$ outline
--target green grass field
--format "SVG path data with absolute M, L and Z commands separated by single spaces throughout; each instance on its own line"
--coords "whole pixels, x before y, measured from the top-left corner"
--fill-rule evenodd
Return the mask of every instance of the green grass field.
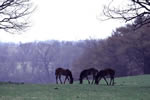
M 109 86 L 105 85 L 104 81 L 102 82 L 98 85 L 92 85 L 84 84 L 80 85 L 77 81 L 76 83 L 72 85 L 66 84 L 68 85 L 62 85 L 50 84 L 46 85 L 34 84 L 25 84 L 21 85 L 9 84 L 0 84 L 0 100 L 150 100 L 150 75 L 143 75 L 141 76 L 126 77 L 120 78 L 116 78 L 115 82 L 116 82 L 115 86 Z

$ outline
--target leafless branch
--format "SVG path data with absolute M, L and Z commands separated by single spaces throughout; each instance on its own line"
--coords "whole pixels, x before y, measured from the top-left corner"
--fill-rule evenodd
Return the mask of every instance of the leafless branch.
M 135 22 L 135 20 L 140 19 L 140 21 L 138 23 L 134 23 L 135 27 L 140 27 L 142 26 L 150 23 L 150 0 L 129 0 L 131 1 L 131 5 L 130 3 L 127 7 L 121 8 L 117 7 L 115 8 L 110 5 L 115 1 L 112 0 L 109 4 L 104 6 L 103 13 L 105 17 L 106 15 L 106 20 L 111 19 L 121 19 L 125 20 L 125 22 L 133 21 Z
M 29 22 L 26 20 L 28 19 L 27 15 L 31 14 L 33 11 L 34 10 L 33 5 L 31 2 L 31 0 L 1 0 L 0 3 L 0 29 L 2 29 L 6 31 L 11 33 L 15 33 L 26 29 L 28 26 L 29 28 Z

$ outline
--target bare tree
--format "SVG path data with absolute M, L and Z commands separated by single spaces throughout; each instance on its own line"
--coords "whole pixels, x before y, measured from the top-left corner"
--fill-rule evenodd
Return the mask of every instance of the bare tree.
M 40 42 L 42 43 L 38 43 L 37 46 L 38 57 L 36 58 L 38 58 L 38 62 L 41 63 L 41 64 L 43 68 L 41 69 L 44 69 L 45 76 L 46 74 L 45 81 L 47 81 L 48 82 L 52 80 L 50 77 L 52 76 L 51 73 L 52 66 L 54 58 L 54 57 L 56 54 L 57 53 L 55 47 L 54 48 L 53 44 L 46 43 L 42 42 L 44 43 Z
M 122 19 L 126 21 L 126 22 L 133 21 L 135 22 L 133 23 L 136 27 L 137 28 L 141 27 L 142 26 L 150 23 L 150 0 L 134 0 L 122 1 L 122 4 L 118 5 L 120 6 L 115 7 L 115 3 L 119 2 L 116 0 L 111 0 L 111 2 L 107 5 L 104 6 L 103 13 L 108 19 Z M 121 6 L 125 3 L 126 5 L 127 6 L 123 5 L 125 6 Z M 135 20 L 136 20 L 138 19 L 138 20 L 136 23 Z
M 12 33 L 24 30 L 25 29 L 28 27 L 29 27 L 29 22 L 27 21 L 28 17 L 25 15 L 29 15 L 32 11 L 33 12 L 31 0 L 0 0 L 0 29 L 7 31 L 5 32 L 10 32 Z
M 27 68 L 30 63 L 32 51 L 31 47 L 32 49 L 32 44 L 31 43 L 27 43 L 23 44 L 20 43 L 20 44 L 17 49 L 18 49 L 18 51 L 16 55 L 16 59 L 17 59 L 19 64 L 20 64 L 22 69 L 25 74 L 27 70 Z

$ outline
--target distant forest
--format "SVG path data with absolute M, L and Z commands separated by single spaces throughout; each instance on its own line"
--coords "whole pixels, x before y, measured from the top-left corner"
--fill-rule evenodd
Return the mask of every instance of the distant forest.
M 112 68 L 116 70 L 116 76 L 118 77 L 135 75 L 146 74 L 150 74 L 150 26 L 146 25 L 136 30 L 133 25 L 128 24 L 127 26 L 120 27 L 113 31 L 111 36 L 105 39 L 92 39 L 77 41 L 58 41 L 54 40 L 44 41 L 25 43 L 20 43 L 16 44 L 12 43 L 0 43 L 0 81 L 24 82 L 31 83 L 50 83 L 55 82 L 55 68 L 61 67 L 70 69 L 73 73 L 73 77 L 77 80 L 79 77 L 80 72 L 84 69 L 93 67 L 98 69 L 98 70 L 106 68 Z

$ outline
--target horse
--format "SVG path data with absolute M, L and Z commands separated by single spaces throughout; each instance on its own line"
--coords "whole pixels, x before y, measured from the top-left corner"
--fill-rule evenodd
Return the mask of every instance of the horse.
M 72 84 L 73 84 L 73 77 L 71 71 L 69 69 L 57 68 L 55 71 L 56 80 L 56 84 L 58 84 L 58 78 L 60 82 L 62 85 L 61 77 L 62 75 L 65 76 L 64 85 L 66 81 L 68 78 L 69 83 Z
M 95 78 L 95 84 L 99 84 L 99 81 L 103 78 L 107 84 L 107 85 L 114 85 L 114 82 L 115 70 L 114 70 L 110 68 L 106 68 L 108 69 L 101 70 L 98 72 Z M 110 83 L 108 84 L 107 80 L 106 80 L 105 76 L 109 76 L 108 75 L 110 76 Z
M 83 79 L 86 78 L 87 79 L 89 84 L 90 84 L 90 82 L 88 78 L 89 75 L 92 75 L 93 76 L 92 85 L 94 81 L 97 73 L 98 73 L 98 70 L 94 68 L 91 68 L 83 70 L 80 74 L 80 78 L 79 79 L 81 85 L 83 83 Z

